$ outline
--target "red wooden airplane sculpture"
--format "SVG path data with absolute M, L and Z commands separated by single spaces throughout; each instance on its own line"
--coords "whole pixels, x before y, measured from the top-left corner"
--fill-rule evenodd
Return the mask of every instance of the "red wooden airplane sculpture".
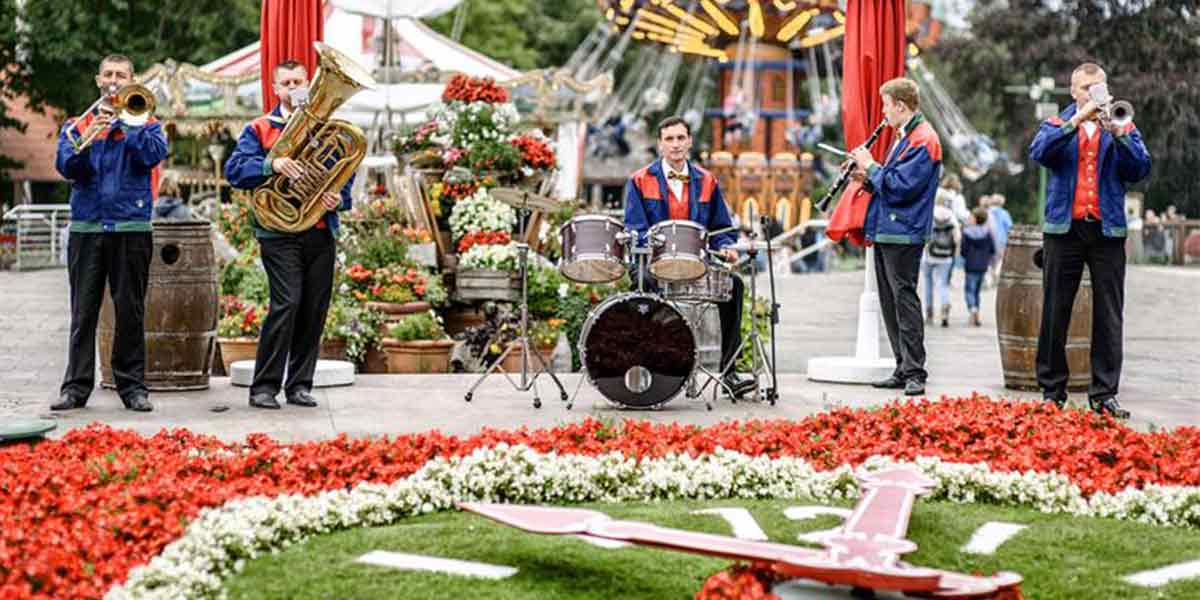
M 1019 599 L 1021 576 L 1010 572 L 1000 572 L 988 578 L 911 565 L 899 560 L 900 555 L 915 551 L 918 545 L 905 538 L 915 499 L 932 491 L 936 483 L 912 468 L 896 468 L 872 473 L 861 472 L 858 476 L 864 494 L 844 526 L 822 540 L 824 550 L 671 529 L 640 522 L 616 520 L 596 510 L 475 503 L 460 503 L 460 508 L 530 532 L 546 534 L 576 534 L 771 565 L 778 572 L 789 576 L 866 589 L 899 591 L 911 596 L 946 599 Z

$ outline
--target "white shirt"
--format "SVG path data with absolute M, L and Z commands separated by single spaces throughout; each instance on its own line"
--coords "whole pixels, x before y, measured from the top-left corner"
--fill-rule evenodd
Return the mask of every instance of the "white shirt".
M 682 170 L 676 171 L 671 167 L 664 158 L 661 162 L 665 177 L 666 177 L 670 191 L 676 198 L 683 201 L 687 201 L 689 199 L 682 197 L 684 182 L 674 179 L 669 176 L 673 173 L 677 173 L 684 176 L 688 176 L 688 169 L 687 160 L 684 161 Z
M 1094 120 L 1083 121 L 1082 126 L 1086 132 L 1086 133 L 1089 138 L 1094 135 L 1098 126 L 1097 125 Z

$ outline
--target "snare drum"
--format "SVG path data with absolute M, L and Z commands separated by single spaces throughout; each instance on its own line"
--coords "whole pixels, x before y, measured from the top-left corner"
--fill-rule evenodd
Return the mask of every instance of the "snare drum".
M 710 263 L 705 274 L 697 279 L 686 281 L 664 281 L 659 283 L 659 287 L 664 297 L 669 301 L 682 302 L 706 302 L 717 303 L 729 301 L 732 297 L 734 275 L 728 268 Z
M 616 236 L 624 230 L 623 224 L 615 218 L 601 215 L 582 215 L 573 218 L 560 228 L 560 237 L 563 255 L 560 271 L 567 278 L 580 283 L 607 283 L 615 281 L 626 273 L 624 262 L 625 249 Z
M 700 223 L 684 220 L 667 220 L 654 225 L 649 231 L 653 249 L 649 269 L 655 278 L 662 281 L 689 281 L 703 276 L 708 269 L 705 262 L 707 239 L 707 231 Z

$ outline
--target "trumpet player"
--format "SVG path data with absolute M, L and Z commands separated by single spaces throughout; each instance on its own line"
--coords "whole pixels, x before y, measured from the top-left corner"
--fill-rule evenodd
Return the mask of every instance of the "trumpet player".
M 1090 272 L 1093 296 L 1091 379 L 1088 392 L 1090 408 L 1098 413 L 1126 419 L 1130 414 L 1116 401 L 1123 357 L 1123 301 L 1126 255 L 1125 185 L 1148 177 L 1152 162 L 1140 133 L 1130 118 L 1122 121 L 1109 114 L 1110 106 L 1097 103 L 1107 98 L 1106 74 L 1097 64 L 1083 63 L 1071 75 L 1071 94 L 1075 102 L 1060 114 L 1043 121 L 1030 147 L 1030 158 L 1049 170 L 1043 230 L 1043 307 L 1036 359 L 1037 378 L 1045 399 L 1064 408 L 1067 398 L 1068 366 L 1065 347 L 1073 305 L 1085 264 Z
M 152 172 L 167 155 L 167 140 L 160 124 L 152 116 L 145 120 L 115 111 L 106 101 L 116 90 L 133 83 L 133 63 L 126 55 L 110 54 L 101 61 L 95 80 L 103 99 L 78 118 L 67 121 L 60 133 L 57 145 L 56 170 L 71 183 L 68 258 L 71 316 L 68 364 L 57 402 L 51 405 L 52 411 L 84 408 L 94 387 L 96 327 L 106 281 L 111 291 L 116 320 L 111 362 L 118 393 L 126 409 L 143 412 L 152 410 L 145 381 L 144 304 L 152 252 Z M 79 146 L 79 140 L 87 140 L 87 145 Z
M 249 399 L 251 408 L 281 409 L 276 396 L 282 388 L 288 405 L 315 407 L 318 403 L 311 393 L 323 328 L 332 293 L 336 248 L 335 242 L 339 222 L 337 211 L 351 208 L 351 178 L 338 193 L 326 192 L 322 195 L 323 218 L 307 231 L 286 233 L 265 229 L 255 216 L 254 229 L 269 282 L 270 306 L 260 335 Z M 290 116 L 300 108 L 295 100 L 308 89 L 306 66 L 294 60 L 287 60 L 274 67 L 272 88 L 279 105 L 271 112 L 256 119 L 246 126 L 225 166 L 225 175 L 233 187 L 252 190 L 263 184 L 271 174 L 280 174 L 294 181 L 304 177 L 304 163 L 288 157 L 269 158 L 269 152 L 281 135 Z

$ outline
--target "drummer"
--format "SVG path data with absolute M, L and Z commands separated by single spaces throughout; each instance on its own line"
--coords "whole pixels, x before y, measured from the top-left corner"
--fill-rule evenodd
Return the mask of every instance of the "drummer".
M 672 116 L 661 121 L 657 127 L 659 159 L 634 173 L 625 186 L 625 224 L 628 229 L 636 231 L 643 242 L 649 228 L 664 220 L 689 220 L 704 226 L 709 232 L 730 228 L 731 220 L 716 177 L 688 160 L 693 141 L 688 123 L 680 117 Z M 738 397 L 754 387 L 754 380 L 738 377 L 735 371 L 736 358 L 734 354 L 739 346 L 744 290 L 740 277 L 733 276 L 733 295 L 730 300 L 718 303 L 722 341 L 721 362 L 724 382 Z M 731 263 L 738 259 L 737 251 L 729 247 L 737 241 L 736 231 L 726 231 L 709 236 L 709 250 Z M 656 291 L 657 287 L 650 273 L 633 273 L 641 279 L 646 290 Z

